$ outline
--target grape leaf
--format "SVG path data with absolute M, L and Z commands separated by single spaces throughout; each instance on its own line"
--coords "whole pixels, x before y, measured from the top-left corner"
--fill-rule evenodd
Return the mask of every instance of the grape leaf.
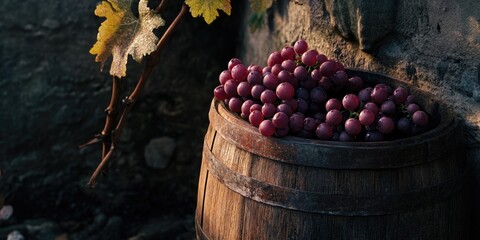
M 231 9 L 230 0 L 186 0 L 185 3 L 190 7 L 190 11 L 193 17 L 197 17 L 202 15 L 207 24 L 209 24 L 219 16 L 217 9 L 224 11 L 227 15 L 231 15 Z
M 131 4 L 132 0 L 107 0 L 98 5 L 95 10 L 95 15 L 107 18 L 101 25 L 97 37 L 97 41 L 90 50 L 91 55 L 96 55 L 95 62 L 101 62 L 101 69 L 109 56 L 113 56 L 110 72 L 111 76 L 116 76 L 120 78 L 126 76 L 126 67 L 129 53 L 138 63 L 144 56 L 149 54 L 156 49 L 157 37 L 152 31 L 161 26 L 165 25 L 165 21 L 156 13 L 147 7 L 148 0 L 139 0 L 138 7 L 139 17 L 137 18 L 131 10 Z
M 253 11 L 257 13 L 265 12 L 266 10 L 272 6 L 273 0 L 250 0 L 250 6 Z

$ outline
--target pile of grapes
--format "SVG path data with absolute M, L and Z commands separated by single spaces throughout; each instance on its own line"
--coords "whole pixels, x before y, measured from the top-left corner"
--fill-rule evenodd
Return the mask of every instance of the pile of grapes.
M 228 69 L 220 73 L 219 77 L 220 85 L 214 89 L 214 97 L 223 102 L 233 112 L 238 114 L 252 125 L 257 127 L 262 135 L 282 137 L 288 135 L 325 140 L 348 141 L 378 141 L 391 140 L 416 135 L 426 131 L 432 127 L 429 116 L 414 100 L 414 96 L 409 94 L 408 90 L 401 86 L 394 89 L 390 86 L 382 83 L 372 86 L 364 86 L 363 80 L 357 76 L 349 76 L 340 62 L 329 59 L 324 55 L 315 50 L 309 49 L 306 41 L 300 39 L 293 46 L 286 46 L 282 50 L 271 53 L 267 61 L 267 66 L 263 68 L 257 65 L 251 65 L 247 67 L 237 58 L 231 59 L 228 64 Z

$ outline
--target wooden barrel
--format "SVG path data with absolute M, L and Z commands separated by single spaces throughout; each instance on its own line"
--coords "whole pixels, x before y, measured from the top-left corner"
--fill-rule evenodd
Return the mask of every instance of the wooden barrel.
M 432 96 L 411 87 L 405 86 L 416 96 L 418 101 L 438 123 L 435 128 L 421 135 L 387 142 L 362 142 L 346 143 L 307 139 L 290 136 L 283 138 L 268 138 L 259 134 L 257 129 L 236 115 L 229 112 L 223 103 L 213 100 L 209 114 L 210 124 L 205 137 L 202 164 L 199 180 L 196 222 L 197 239 L 369 239 L 468 239 L 469 233 L 464 184 L 465 162 L 461 147 L 459 126 L 451 111 Z M 385 82 L 393 86 L 404 85 L 400 82 L 384 75 L 354 70 L 348 72 L 361 76 L 367 83 Z

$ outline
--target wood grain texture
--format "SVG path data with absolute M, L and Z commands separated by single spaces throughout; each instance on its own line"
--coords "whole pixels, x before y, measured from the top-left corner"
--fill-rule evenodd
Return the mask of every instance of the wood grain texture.
M 262 137 L 257 129 L 227 110 L 222 103 L 213 100 L 209 115 L 211 123 L 205 139 L 199 186 L 196 219 L 197 239 L 468 239 L 468 218 L 464 184 L 465 163 L 459 143 L 459 127 L 449 110 L 422 93 L 416 93 L 426 98 L 420 103 L 432 112 L 438 122 L 436 128 L 427 133 L 412 138 L 374 144 L 364 143 L 343 143 L 312 140 L 289 137 L 281 139 Z M 371 150 L 376 154 L 373 160 Z

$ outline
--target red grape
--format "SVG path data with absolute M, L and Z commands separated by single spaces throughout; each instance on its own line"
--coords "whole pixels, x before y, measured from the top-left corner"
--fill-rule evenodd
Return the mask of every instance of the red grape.
M 355 94 L 348 94 L 346 95 L 345 95 L 342 101 L 342 104 L 345 109 L 353 111 L 354 110 L 359 106 L 360 102 L 358 98 Z
M 326 102 L 325 107 L 327 112 L 334 109 L 341 110 L 342 106 L 342 104 L 339 100 L 335 98 L 332 98 L 330 99 Z
M 281 55 L 283 59 L 289 60 L 293 60 L 295 56 L 295 51 L 292 47 L 288 46 L 286 47 L 284 47 L 281 51 Z
M 317 128 L 315 132 L 317 137 L 322 140 L 328 140 L 332 138 L 333 136 L 333 130 L 332 126 L 327 123 L 321 123 Z
M 249 121 L 253 126 L 258 127 L 260 124 L 264 119 L 262 112 L 258 110 L 253 110 L 249 115 Z
M 415 125 L 421 127 L 426 126 L 428 123 L 428 116 L 424 111 L 418 110 L 412 116 L 412 120 Z
M 248 75 L 248 71 L 246 67 L 242 64 L 241 63 L 236 65 L 232 68 L 231 73 L 233 79 L 239 82 L 244 81 L 246 80 Z
M 394 114 L 396 110 L 396 106 L 394 102 L 395 101 L 390 100 L 386 100 L 388 101 L 383 102 L 380 108 L 382 113 L 385 114 L 389 115 L 393 115 Z
M 262 84 L 262 74 L 260 72 L 256 71 L 250 71 L 247 77 L 247 80 L 252 86 L 258 84 Z
M 277 112 L 277 108 L 274 104 L 270 103 L 265 103 L 262 107 L 261 111 L 265 118 L 269 118 L 273 117 L 276 112 Z
M 233 58 L 229 61 L 228 66 L 228 70 L 231 71 L 235 65 L 240 64 L 243 62 L 239 59 L 237 58 Z
M 333 75 L 337 70 L 337 66 L 335 62 L 330 60 L 328 60 L 321 64 L 319 69 L 322 75 L 325 76 L 329 77 Z
M 288 127 L 289 121 L 289 116 L 283 112 L 276 112 L 272 119 L 272 122 L 276 129 L 277 128 L 284 128 Z
M 240 113 L 241 112 L 241 108 L 243 103 L 242 99 L 238 97 L 234 97 L 229 100 L 228 106 L 232 112 Z
M 227 95 L 229 98 L 233 97 L 238 96 L 237 88 L 239 84 L 240 83 L 232 79 L 229 79 L 224 85 L 224 90 Z
M 326 123 L 327 123 L 333 126 L 337 126 L 340 125 L 343 119 L 343 115 L 342 114 L 339 110 L 335 109 L 328 111 L 326 115 Z
M 308 50 L 308 45 L 306 41 L 302 39 L 303 40 L 297 40 L 299 41 L 295 42 L 294 47 L 293 46 L 295 52 L 299 55 L 303 54 L 304 53 Z
M 348 81 L 348 74 L 343 70 L 338 70 L 340 71 L 336 71 L 331 77 L 331 81 L 332 79 L 333 84 L 339 87 L 343 87 L 343 86 L 347 85 Z
M 273 74 L 268 74 L 264 77 L 263 81 L 263 85 L 268 89 L 275 90 L 279 83 L 278 77 Z
M 261 95 L 265 89 L 266 88 L 262 85 L 256 84 L 258 85 L 254 85 L 251 90 L 251 96 L 256 99 L 260 99 Z
M 305 117 L 304 114 L 297 112 L 296 112 L 292 114 L 289 119 L 289 127 L 291 132 L 293 133 L 297 133 L 302 131 L 303 129 Z
M 252 87 L 248 82 L 244 81 L 245 82 L 240 82 L 237 87 L 237 91 L 238 95 L 243 97 L 247 97 L 251 96 L 251 93 Z
M 281 65 L 282 68 L 292 73 L 293 73 L 293 72 L 296 67 L 296 65 L 294 61 L 293 60 L 287 59 L 288 60 L 284 60 Z
M 256 104 L 255 101 L 249 99 L 245 101 L 244 101 L 241 107 L 241 110 L 242 114 L 246 115 L 247 116 L 251 113 L 250 108 L 251 110 L 252 105 Z
M 345 131 L 349 134 L 353 136 L 360 134 L 362 127 L 361 123 L 357 119 L 353 118 L 350 118 L 346 120 L 345 125 Z
M 261 93 L 260 98 L 261 102 L 264 103 L 274 103 L 277 98 L 275 92 L 269 89 L 267 89 Z
M 382 133 L 385 134 L 391 133 L 394 129 L 395 126 L 393 121 L 392 118 L 385 116 L 384 116 L 380 118 L 377 123 L 377 130 Z
M 219 81 L 221 85 L 224 85 L 227 80 L 232 79 L 232 78 L 231 74 L 229 70 L 225 70 L 221 72 L 219 76 Z
M 359 117 L 359 121 L 362 125 L 367 126 L 368 126 L 374 123 L 375 119 L 375 114 L 369 109 L 364 109 L 360 112 Z
M 270 54 L 267 61 L 267 65 L 270 67 L 272 67 L 276 64 L 282 64 L 280 63 L 284 60 L 283 59 L 280 52 L 276 51 Z
M 295 91 L 293 87 L 290 83 L 286 82 L 283 82 L 278 85 L 276 89 L 276 94 L 279 99 L 284 100 L 288 100 L 293 98 Z
M 406 99 L 407 101 L 408 94 L 408 90 L 403 87 L 400 86 L 396 88 L 393 93 L 394 100 L 396 104 L 400 104 L 405 103 Z
M 275 132 L 275 128 L 271 120 L 265 119 L 267 120 L 263 120 L 259 125 L 259 130 L 262 135 L 267 137 L 272 136 Z
M 297 79 L 301 81 L 302 80 L 306 79 L 308 76 L 308 72 L 306 68 L 302 66 L 297 66 L 294 70 L 294 75 Z
M 302 62 L 307 66 L 314 66 L 316 64 L 318 52 L 315 50 L 309 50 L 302 54 Z
M 214 89 L 214 94 L 215 98 L 221 101 L 225 100 L 228 97 L 224 90 L 224 86 L 220 85 L 218 86 Z

